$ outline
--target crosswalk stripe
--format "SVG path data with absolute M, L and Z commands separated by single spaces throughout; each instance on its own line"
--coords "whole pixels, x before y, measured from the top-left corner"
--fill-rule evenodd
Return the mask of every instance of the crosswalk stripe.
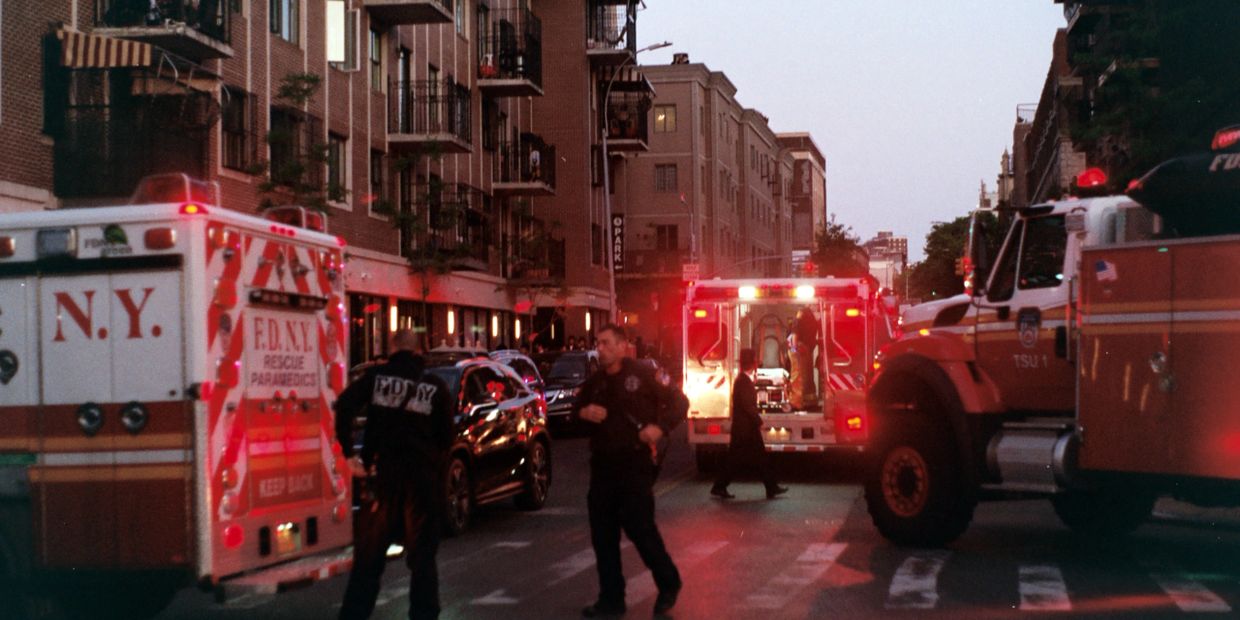
M 1167 594 L 1182 612 L 1204 612 L 1221 613 L 1231 611 L 1231 607 L 1220 597 L 1200 583 L 1182 574 L 1166 573 L 1152 573 L 1151 577 Z
M 768 581 L 763 587 L 746 598 L 745 606 L 756 609 L 777 610 L 783 609 L 798 594 L 825 574 L 847 547 L 847 543 L 813 543 L 806 548 L 791 566 L 786 568 Z
M 1021 565 L 1019 569 L 1019 583 L 1020 607 L 1021 611 L 1070 611 L 1072 607 L 1062 572 L 1056 565 Z
M 951 553 L 944 551 L 927 551 L 916 553 L 905 559 L 893 577 L 885 606 L 888 609 L 932 609 L 936 607 L 939 599 L 937 590 L 938 576 Z
M 676 553 L 672 553 L 672 557 L 682 574 L 688 569 L 701 562 L 711 555 L 728 545 L 728 541 L 712 541 L 710 542 L 701 542 L 690 545 L 678 558 Z M 650 570 L 646 570 L 626 581 L 626 601 L 631 605 L 653 596 L 658 592 Z
M 550 570 L 555 576 L 545 585 L 552 586 L 572 578 L 595 565 L 595 555 L 592 547 L 588 547 L 566 558 L 551 565 Z M 621 548 L 624 549 L 632 546 L 631 542 L 626 540 L 621 542 Z

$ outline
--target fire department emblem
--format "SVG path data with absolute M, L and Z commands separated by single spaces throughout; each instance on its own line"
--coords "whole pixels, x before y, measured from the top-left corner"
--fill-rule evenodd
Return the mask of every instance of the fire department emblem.
M 1040 325 L 1040 311 L 1037 309 L 1030 309 L 1019 312 L 1017 323 L 1017 327 L 1021 344 L 1026 348 L 1032 348 L 1036 346 L 1038 339 L 1038 333 Z
M 624 386 L 627 392 L 636 392 L 640 387 L 640 381 L 638 377 L 634 375 L 629 375 L 625 380 Z

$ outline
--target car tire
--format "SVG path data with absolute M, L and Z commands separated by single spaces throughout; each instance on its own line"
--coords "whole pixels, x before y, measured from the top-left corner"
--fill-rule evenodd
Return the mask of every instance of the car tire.
M 551 482 L 552 468 L 550 452 L 545 444 L 541 441 L 536 440 L 531 443 L 527 455 L 526 478 L 523 490 L 515 499 L 516 506 L 521 510 L 534 511 L 541 509 L 546 503 Z
M 453 455 L 446 469 L 443 488 L 444 498 L 444 525 L 445 533 L 449 536 L 458 536 L 464 533 L 468 528 L 472 517 L 473 507 L 473 497 L 470 470 L 462 457 Z
M 1117 538 L 1129 534 L 1147 520 L 1157 498 L 1155 494 L 1128 486 L 1112 486 L 1093 490 L 1073 490 L 1051 497 L 1051 503 L 1061 522 L 1075 533 L 1092 538 Z
M 910 419 L 892 418 L 892 431 L 877 442 L 874 460 L 866 477 L 865 498 L 872 521 L 883 536 L 900 545 L 924 547 L 938 547 L 953 541 L 963 533 L 971 520 L 974 506 L 965 493 L 961 463 L 950 435 L 926 419 Z

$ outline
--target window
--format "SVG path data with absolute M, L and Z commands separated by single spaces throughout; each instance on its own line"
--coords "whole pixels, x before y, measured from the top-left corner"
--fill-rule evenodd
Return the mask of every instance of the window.
M 327 192 L 329 200 L 336 201 L 343 201 L 346 197 L 347 172 L 346 168 L 347 160 L 347 138 L 333 133 L 328 136 L 327 158 L 328 178 Z
M 1024 221 L 1019 219 L 1013 227 L 996 265 L 990 288 L 987 294 L 988 301 L 996 302 L 1009 300 L 1015 291 L 1016 260 L 1024 227 Z
M 660 164 L 655 166 L 655 192 L 675 192 L 677 189 L 677 166 L 674 164 Z
M 345 12 L 344 35 L 344 42 L 345 60 L 341 62 L 330 63 L 331 67 L 343 71 L 355 71 L 359 69 L 358 43 L 359 10 L 350 10 Z
M 604 247 L 602 226 L 596 224 L 591 224 L 591 231 L 592 259 L 593 264 L 599 265 L 603 263 Z
M 675 250 L 679 248 L 678 235 L 678 225 L 658 225 L 656 228 L 656 250 Z
M 1067 235 L 1064 216 L 1052 216 L 1028 220 L 1021 252 L 1018 286 L 1022 289 L 1048 288 L 1057 286 L 1063 282 L 1063 268 L 1066 249 Z
M 300 0 L 269 0 L 270 31 L 281 38 L 292 43 L 299 43 L 299 11 Z
M 455 0 L 455 13 L 454 18 L 456 31 L 458 35 L 468 37 L 467 26 L 467 21 L 466 0 Z
M 370 193 L 368 202 L 372 213 L 378 205 L 386 200 L 385 167 L 385 155 L 383 151 L 375 150 L 370 151 L 369 175 Z
M 491 150 L 495 150 L 499 141 L 500 129 L 501 124 L 500 119 L 499 106 L 497 100 L 489 97 L 484 97 L 482 101 L 482 145 L 484 149 Z
M 257 144 L 254 128 L 254 116 L 253 107 L 255 99 L 241 90 L 225 86 L 221 123 L 224 143 L 223 166 L 235 170 L 246 170 L 254 163 Z
M 371 86 L 373 90 L 380 91 L 384 91 L 384 75 L 382 63 L 382 34 L 376 30 L 372 29 L 369 32 L 369 48 L 370 76 Z
M 655 105 L 654 110 L 655 127 L 654 130 L 657 133 L 671 133 L 676 131 L 676 105 Z
M 302 120 L 296 112 L 281 108 L 272 108 L 271 113 L 271 127 L 269 139 L 270 149 L 270 172 L 272 180 L 278 184 L 288 184 L 296 181 L 299 174 L 303 125 Z

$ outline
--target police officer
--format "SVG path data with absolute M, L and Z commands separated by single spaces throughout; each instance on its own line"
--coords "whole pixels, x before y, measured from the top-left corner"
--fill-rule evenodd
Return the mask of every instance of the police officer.
M 625 329 L 610 323 L 598 331 L 596 343 L 601 368 L 583 384 L 575 416 L 594 425 L 591 431 L 590 485 L 587 499 L 592 541 L 598 568 L 600 592 L 597 601 L 581 611 L 585 617 L 614 617 L 625 613 L 625 581 L 621 567 L 620 535 L 623 530 L 652 574 L 658 590 L 654 611 L 658 615 L 673 608 L 682 585 L 679 573 L 668 553 L 655 523 L 653 486 L 658 460 L 662 456 L 661 442 L 679 423 L 688 405 L 684 395 L 674 388 L 663 386 L 655 378 L 652 370 L 625 356 L 628 345 Z
M 400 541 L 406 550 L 406 563 L 410 571 L 410 619 L 436 618 L 440 612 L 436 558 L 440 529 L 442 470 L 454 432 L 447 387 L 443 380 L 425 371 L 423 358 L 415 354 L 417 338 L 411 330 L 399 330 L 392 336 L 393 353 L 387 362 L 371 369 L 342 392 L 335 405 L 337 438 L 346 456 L 352 456 L 353 419 L 364 409 L 367 413 L 361 458 L 367 471 L 374 469 L 373 496 L 362 502 L 355 521 L 354 562 L 339 617 L 343 619 L 368 618 L 373 611 L 386 561 L 386 550 L 392 542 Z
M 756 357 L 754 349 L 743 349 L 740 353 L 740 371 L 734 383 L 732 397 L 730 442 L 726 460 L 722 465 L 720 472 L 710 491 L 712 495 L 727 499 L 735 497 L 726 490 L 733 478 L 745 467 L 756 468 L 763 482 L 768 500 L 789 491 L 777 483 L 768 458 L 761 433 L 762 421 L 757 405 L 757 392 L 751 375 L 757 370 Z

